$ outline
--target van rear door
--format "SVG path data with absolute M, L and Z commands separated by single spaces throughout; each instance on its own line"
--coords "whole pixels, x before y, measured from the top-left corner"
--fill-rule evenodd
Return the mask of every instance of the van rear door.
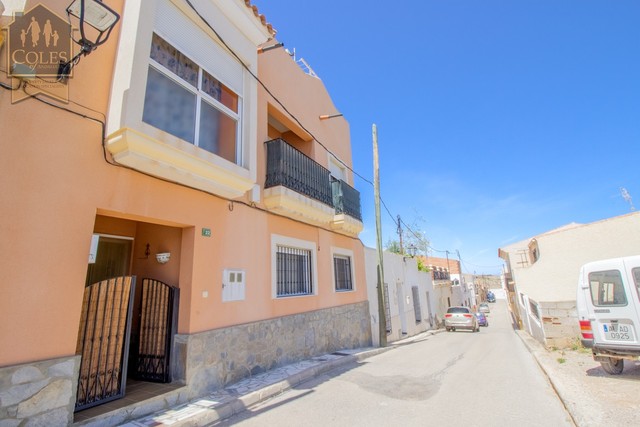
M 584 271 L 583 286 L 588 285 L 587 304 L 592 312 L 590 318 L 592 325 L 595 346 L 625 349 L 640 346 L 640 337 L 638 303 L 638 291 L 634 283 L 630 259 L 613 259 L 590 264 Z M 640 270 L 638 272 L 640 279 Z M 640 264 L 636 264 L 639 268 Z

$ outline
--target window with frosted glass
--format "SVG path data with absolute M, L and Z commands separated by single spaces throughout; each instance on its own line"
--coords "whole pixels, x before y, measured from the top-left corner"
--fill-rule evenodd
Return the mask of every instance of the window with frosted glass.
M 143 114 L 143 121 L 148 124 L 184 140 L 234 163 L 240 162 L 239 144 L 240 98 L 236 93 L 155 33 L 152 42 Z

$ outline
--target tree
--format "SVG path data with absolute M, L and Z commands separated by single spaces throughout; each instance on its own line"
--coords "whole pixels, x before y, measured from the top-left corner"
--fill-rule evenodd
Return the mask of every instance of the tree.
M 401 254 L 399 242 L 398 240 L 394 240 L 390 238 L 387 242 L 384 249 L 392 253 Z

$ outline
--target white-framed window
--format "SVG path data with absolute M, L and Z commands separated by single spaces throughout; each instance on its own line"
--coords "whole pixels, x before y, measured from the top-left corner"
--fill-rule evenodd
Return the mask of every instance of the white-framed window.
M 278 298 L 315 295 L 317 292 L 317 277 L 316 244 L 315 242 L 286 237 L 287 236 L 272 235 L 272 294 L 274 298 Z
M 240 301 L 245 299 L 245 292 L 246 274 L 244 270 L 228 269 L 223 270 L 223 281 L 222 300 L 223 302 L 236 301 Z
M 538 305 L 536 302 L 530 299 L 529 300 L 529 310 L 532 315 L 535 319 L 539 321 L 540 319 L 540 315 Z
M 138 0 L 124 4 L 110 97 L 106 130 L 107 136 L 106 147 L 116 162 L 148 174 L 228 198 L 241 197 L 254 188 L 257 181 L 257 144 L 258 84 L 251 74 L 257 74 L 258 59 L 256 46 L 267 41 L 271 35 L 268 29 L 245 3 L 222 0 L 199 2 L 192 7 L 189 3 L 175 0 Z M 215 32 L 208 27 L 207 22 L 215 28 Z
M 196 62 L 180 51 L 154 31 L 149 58 L 149 63 L 142 121 L 236 164 L 242 157 L 239 140 L 241 98 L 238 94 L 221 82 Z
M 351 291 L 355 290 L 355 284 L 353 262 L 353 251 L 341 248 L 333 247 L 331 248 L 332 262 L 332 268 L 334 283 L 334 291 L 339 292 Z

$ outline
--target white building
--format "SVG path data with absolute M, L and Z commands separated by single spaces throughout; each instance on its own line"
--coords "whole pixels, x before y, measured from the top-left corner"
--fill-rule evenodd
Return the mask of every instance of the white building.
M 575 308 L 576 291 L 579 269 L 585 263 L 601 259 L 640 254 L 640 212 L 632 213 L 587 224 L 572 223 L 499 249 L 499 256 L 506 261 L 505 274 L 506 287 L 510 294 L 512 308 L 522 327 L 538 340 L 548 346 L 564 347 L 571 344 L 577 339 L 579 331 Z
M 441 320 L 444 314 L 436 312 L 436 305 L 437 297 L 434 293 L 434 286 L 429 273 L 418 270 L 416 259 L 389 252 L 384 252 L 384 280 L 387 341 L 391 342 L 406 338 L 436 327 L 436 313 Z M 379 343 L 379 334 L 377 280 L 378 252 L 372 248 L 365 248 L 365 264 L 373 343 L 376 347 Z

